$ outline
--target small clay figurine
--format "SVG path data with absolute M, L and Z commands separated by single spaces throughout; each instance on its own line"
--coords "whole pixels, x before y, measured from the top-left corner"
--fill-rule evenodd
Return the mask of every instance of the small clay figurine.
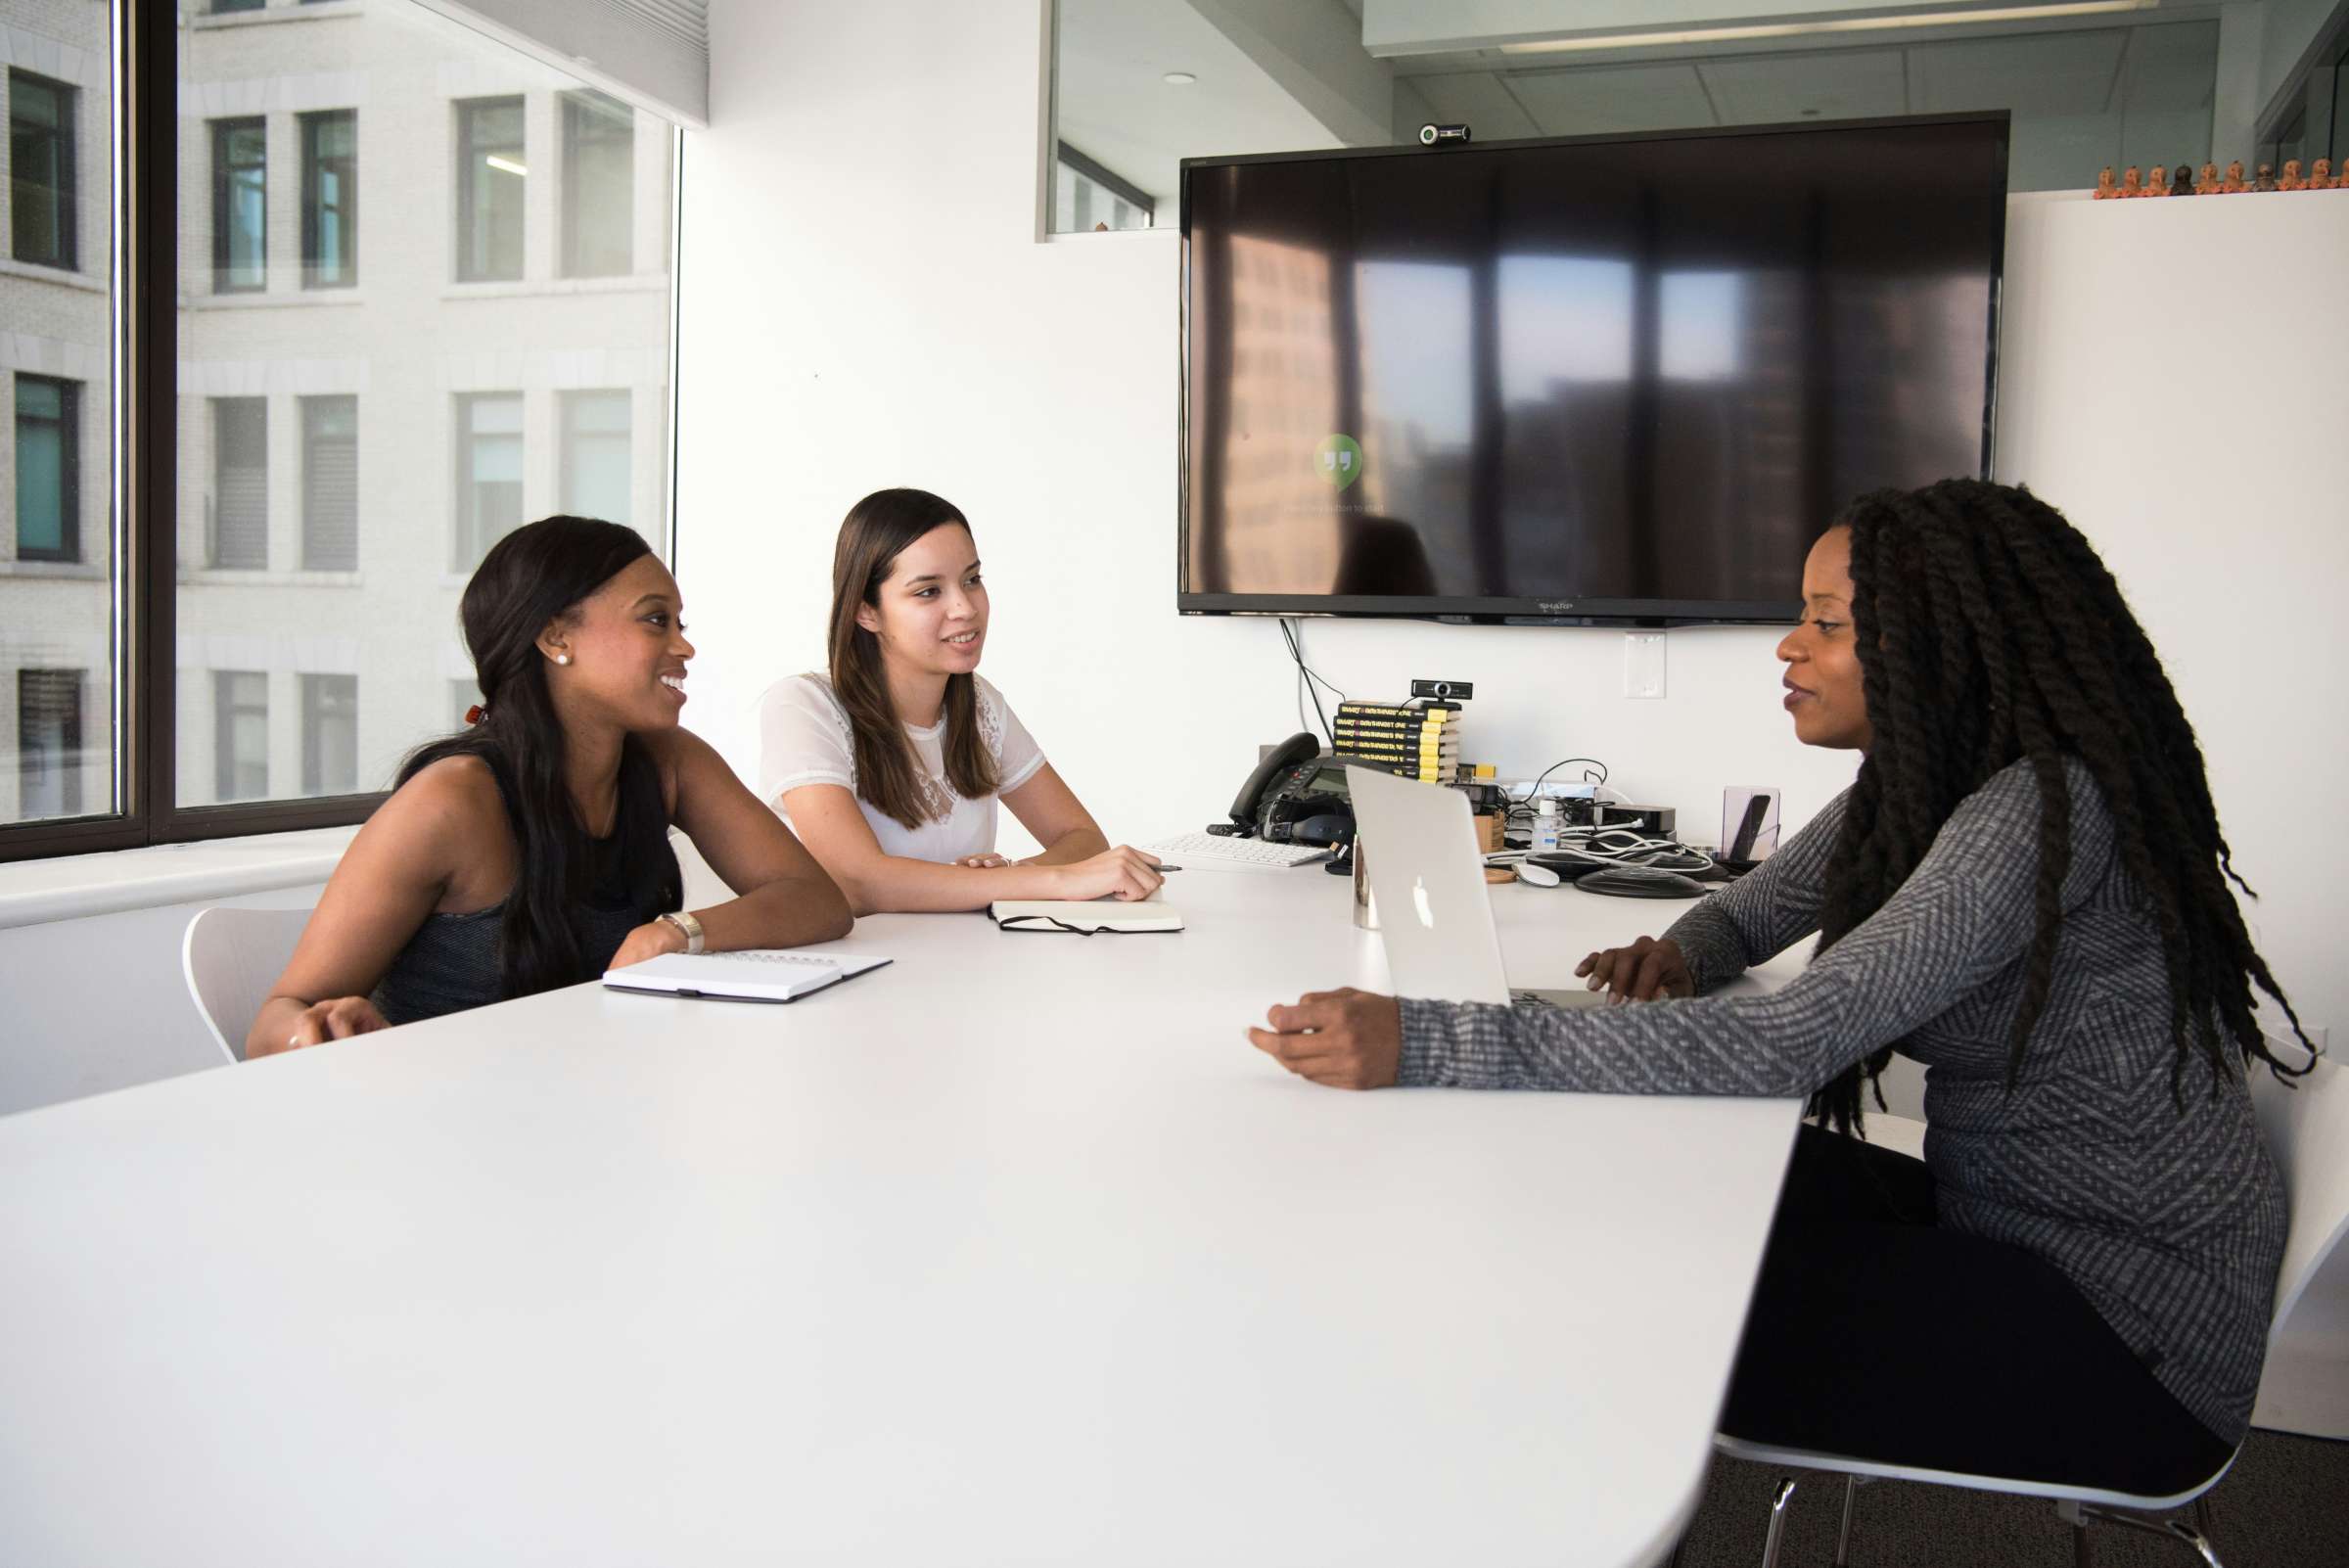
M 2193 175 L 2190 166 L 2183 163 L 2174 168 L 2169 194 L 2174 197 L 2188 196 L 2194 194 L 2193 185 Z
M 2114 171 L 2111 166 L 2107 165 L 2100 170 L 2092 199 L 2102 201 L 2116 198 L 2122 193 L 2116 188 Z
M 2142 170 L 2136 165 L 2129 165 L 2123 174 L 2121 196 L 2128 199 L 2140 198 L 2143 195 Z
M 2228 166 L 2222 188 L 2222 194 L 2235 194 L 2248 190 L 2241 161 L 2233 160 Z
M 2151 165 L 2143 180 L 2142 187 L 2139 193 L 2141 198 L 2166 197 L 2169 193 L 2166 169 L 2158 162 Z
M 2284 191 L 2298 191 L 2306 188 L 2306 181 L 2302 173 L 2300 160 L 2295 159 L 2285 161 L 2281 177 L 2277 181 L 2277 189 Z
M 2308 188 L 2314 190 L 2336 188 L 2331 172 L 2330 159 L 2321 158 L 2316 160 L 2308 183 Z
M 2257 172 L 2251 188 L 2256 192 L 2275 192 L 2278 188 L 2273 165 L 2265 162 L 2257 164 Z
M 2214 162 L 2205 162 L 2202 166 L 2198 177 L 2193 188 L 2196 195 L 2209 195 L 2222 194 L 2221 178 Z

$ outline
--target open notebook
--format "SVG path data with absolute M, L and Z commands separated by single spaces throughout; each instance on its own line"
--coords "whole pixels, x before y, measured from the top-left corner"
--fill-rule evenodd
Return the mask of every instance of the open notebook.
M 1178 932 L 1184 928 L 1179 912 L 1168 904 L 1152 900 L 1122 902 L 1110 899 L 1090 900 L 996 900 L 990 905 L 989 915 L 1002 930 L 1063 932 L 1090 935 L 1105 931 L 1115 933 Z
M 888 957 L 844 953 L 811 953 L 767 949 L 752 949 L 722 953 L 666 954 L 621 969 L 608 970 L 602 978 L 607 988 L 690 997 L 776 1002 L 787 1002 L 892 962 Z

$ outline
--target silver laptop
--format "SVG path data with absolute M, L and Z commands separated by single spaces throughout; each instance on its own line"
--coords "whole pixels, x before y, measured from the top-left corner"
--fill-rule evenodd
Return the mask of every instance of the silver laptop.
M 1512 991 L 1507 983 L 1500 944 L 1467 797 L 1457 789 L 1405 779 L 1374 769 L 1348 766 L 1348 787 L 1396 993 L 1433 999 L 1499 1003 L 1525 997 L 1562 1007 L 1602 1005 L 1605 994 L 1585 989 Z

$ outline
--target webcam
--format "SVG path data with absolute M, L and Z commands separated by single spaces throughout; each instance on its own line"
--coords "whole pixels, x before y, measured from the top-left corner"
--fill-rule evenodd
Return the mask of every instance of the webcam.
M 1473 683 L 1465 681 L 1415 679 L 1410 682 L 1410 696 L 1415 699 L 1432 699 L 1440 701 L 1467 701 L 1473 696 Z
M 1419 128 L 1419 139 L 1422 145 L 1431 147 L 1441 144 L 1468 144 L 1471 138 L 1470 126 L 1464 123 L 1454 124 L 1426 123 Z

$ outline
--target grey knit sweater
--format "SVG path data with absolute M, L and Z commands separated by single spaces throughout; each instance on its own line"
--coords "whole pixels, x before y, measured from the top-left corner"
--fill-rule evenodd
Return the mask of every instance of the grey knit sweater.
M 2028 763 L 2008 767 L 1958 806 L 1915 870 L 1880 909 L 1773 995 L 1704 995 L 1816 931 L 1844 797 L 1752 874 L 1691 907 L 1667 933 L 1686 953 L 1699 996 L 1590 1012 L 1404 999 L 1400 1081 L 1405 1084 L 1639 1093 L 1803 1095 L 1883 1044 L 1926 1064 L 1927 1163 L 1936 1180 L 1940 1224 L 2023 1247 L 2059 1268 L 2180 1402 L 2225 1442 L 2237 1442 L 2249 1424 L 2285 1228 L 2285 1199 L 2239 1077 L 2218 1085 L 2197 1055 L 2185 1074 L 2183 1111 L 2172 1099 L 2167 978 L 2147 899 L 2122 866 L 2101 794 L 2083 765 L 2070 765 L 2072 862 L 2064 884 L 2053 988 L 2010 1092 L 2003 1081 L 2033 931 L 2039 800 Z

